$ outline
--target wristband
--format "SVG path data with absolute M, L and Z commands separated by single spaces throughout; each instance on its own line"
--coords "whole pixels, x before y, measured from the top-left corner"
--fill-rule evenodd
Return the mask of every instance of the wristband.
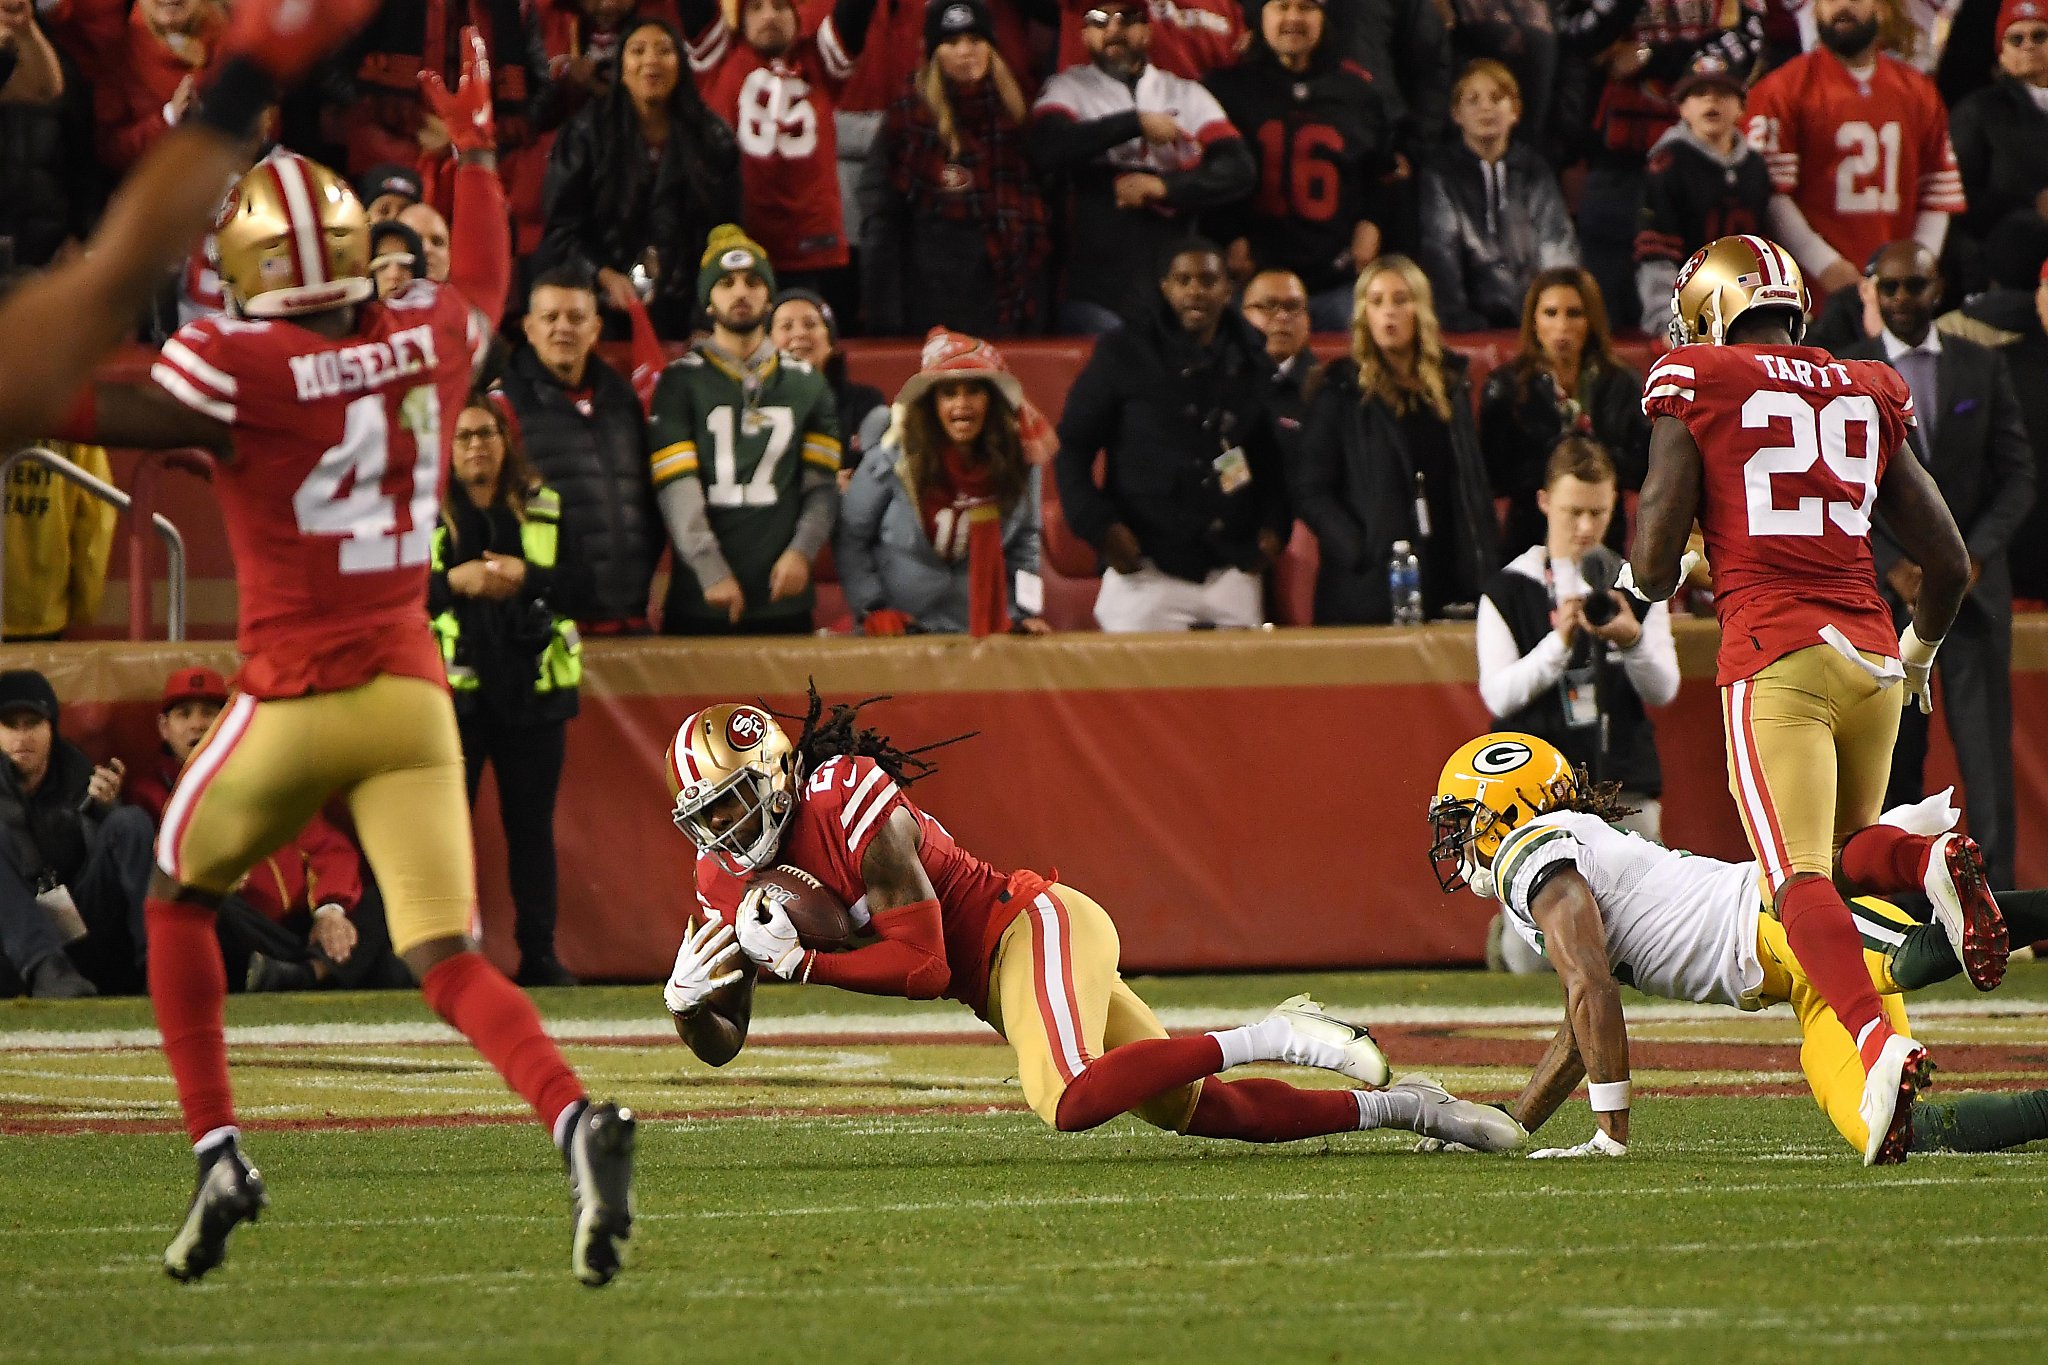
M 1925 641 L 1917 633 L 1914 624 L 1909 622 L 1900 636 L 1899 645 L 1902 662 L 1919 667 L 1928 667 L 1934 662 L 1941 640 Z
M 237 140 L 254 137 L 260 115 L 279 98 L 276 84 L 271 76 L 247 57 L 233 57 L 224 63 L 202 91 L 196 108 L 187 117 Z
M 328 917 L 346 917 L 347 911 L 339 903 L 327 902 L 315 908 L 311 915 L 316 921 Z
M 1628 1110 L 1630 1106 L 1630 1080 L 1623 1079 L 1615 1082 L 1589 1082 L 1587 1088 L 1592 1109 L 1596 1113 L 1609 1113 Z

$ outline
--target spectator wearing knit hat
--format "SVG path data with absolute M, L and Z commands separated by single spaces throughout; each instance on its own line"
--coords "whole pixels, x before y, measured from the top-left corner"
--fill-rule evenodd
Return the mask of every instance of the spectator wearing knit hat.
M 1999 11 L 1996 32 L 1999 75 L 1992 84 L 1969 95 L 1956 106 L 1951 121 L 1951 134 L 1967 207 L 1955 223 L 1970 248 L 1968 286 L 1981 282 L 1982 267 L 1975 257 L 1997 224 L 2015 216 L 2048 221 L 2048 0 L 2005 0 Z
M 1052 455 L 1044 420 L 1025 400 L 1021 384 L 991 345 L 971 337 L 934 328 L 925 345 L 922 367 L 898 392 L 888 433 L 861 463 L 845 495 L 837 544 L 838 570 L 857 620 L 866 634 L 1045 632 L 1037 575 L 1040 561 L 1042 463 Z
M 843 438 L 843 458 L 839 476 L 841 491 L 866 450 L 879 440 L 889 420 L 882 391 L 849 378 L 836 312 L 824 298 L 810 289 L 788 288 L 774 295 L 769 336 L 778 351 L 821 372 L 831 390 Z
M 925 58 L 908 91 L 889 108 L 870 151 L 861 182 L 863 231 L 863 295 L 871 331 L 915 335 L 937 325 L 951 325 L 980 336 L 1004 337 L 1041 329 L 1047 306 L 1042 283 L 1049 246 L 1046 208 L 1025 142 L 1030 113 L 1017 75 L 994 46 L 994 20 L 983 0 L 938 0 L 925 11 Z
M 841 445 L 833 395 L 823 375 L 804 362 L 782 356 L 767 335 L 775 273 L 765 248 L 732 224 L 714 229 L 700 265 L 697 297 L 713 328 L 662 373 L 649 404 L 650 475 L 676 553 L 661 628 L 668 634 L 783 634 L 808 632 L 813 604 L 811 563 L 830 537 L 837 514 Z
M 372 168 L 356 178 L 354 186 L 358 198 L 364 206 L 371 224 L 397 219 L 406 208 L 423 201 L 423 185 L 421 176 L 415 168 L 397 163 L 385 163 Z

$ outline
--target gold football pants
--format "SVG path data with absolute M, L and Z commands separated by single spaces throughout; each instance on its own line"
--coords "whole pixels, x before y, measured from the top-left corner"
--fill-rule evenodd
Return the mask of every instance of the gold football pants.
M 1777 890 L 1796 873 L 1832 876 L 1836 849 L 1850 834 L 1874 822 L 1880 813 L 1899 723 L 1902 687 L 1881 685 L 1831 647 L 1821 644 L 1781 657 L 1756 674 L 1721 689 L 1731 792 L 1759 866 L 1764 906 L 1774 909 Z
M 290 840 L 336 792 L 347 796 L 360 842 L 383 895 L 393 949 L 401 954 L 426 941 L 468 933 L 475 905 L 474 859 L 459 737 L 447 692 L 424 679 L 383 675 L 358 688 L 262 702 L 246 694 L 235 695 L 188 761 L 167 808 L 157 844 L 158 866 L 175 881 L 199 891 L 222 895 L 234 889 L 253 865 Z
M 1765 974 L 1760 994 L 1765 1004 L 1790 1001 L 1802 1031 L 1801 1066 L 1815 1101 L 1857 1153 L 1862 1151 L 1868 1131 L 1859 1113 L 1866 1073 L 1854 1040 L 1811 983 L 1790 947 L 1782 923 L 1766 913 L 1758 920 L 1758 955 Z M 1893 1030 L 1910 1037 L 1905 1007 L 1882 947 L 1916 925 L 1913 919 L 1889 903 L 1873 897 L 1860 897 L 1851 902 L 1852 913 L 1865 940 L 1865 962 Z
M 1150 1009 L 1119 976 L 1120 941 L 1110 916 L 1094 900 L 1066 885 L 1053 884 L 1031 901 L 1001 935 L 991 966 L 987 1019 L 1014 1047 L 1026 1102 L 1047 1125 L 1054 1125 L 1060 1100 L 1068 1084 L 1106 1050 L 1134 1041 L 1170 1036 Z M 1156 1127 L 1183 1133 L 1192 1116 L 1200 1088 L 1199 1082 L 1164 1092 L 1132 1112 Z

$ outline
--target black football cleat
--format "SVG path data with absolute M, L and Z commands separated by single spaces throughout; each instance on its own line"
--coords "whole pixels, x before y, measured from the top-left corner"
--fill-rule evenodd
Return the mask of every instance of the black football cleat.
M 162 1259 L 166 1273 L 183 1282 L 196 1281 L 223 1262 L 228 1236 L 241 1221 L 255 1222 L 269 1201 L 259 1171 L 248 1163 L 233 1137 L 203 1160 L 187 1217 Z
M 594 1287 L 610 1283 L 623 1263 L 619 1244 L 630 1239 L 633 1216 L 631 1187 L 636 1125 L 632 1111 L 606 1102 L 587 1106 L 574 1124 L 565 1155 L 569 1169 L 575 1217 L 572 1247 L 572 1270 L 581 1283 Z

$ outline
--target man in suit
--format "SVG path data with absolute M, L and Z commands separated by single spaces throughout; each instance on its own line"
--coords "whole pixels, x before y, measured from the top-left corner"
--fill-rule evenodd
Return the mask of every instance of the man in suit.
M 1884 328 L 1878 337 L 1840 351 L 1842 357 L 1887 360 L 1908 381 L 1918 419 L 1914 450 L 1929 468 L 1966 540 L 1972 573 L 1970 593 L 1945 640 L 1939 662 L 1943 711 L 1956 747 L 1969 830 L 1983 849 L 1992 887 L 2013 886 L 2015 845 L 2010 672 L 2012 593 L 2006 551 L 2035 498 L 2033 455 L 2006 360 L 1998 350 L 1934 329 L 1934 311 L 1944 289 L 1935 258 L 1922 244 L 1910 240 L 1887 245 L 1872 260 L 1871 275 Z M 1902 718 L 1886 806 L 1920 798 L 1928 722 L 1910 705 Z M 1880 525 L 1872 540 L 1877 567 L 1895 612 L 1904 621 L 1921 573 Z

